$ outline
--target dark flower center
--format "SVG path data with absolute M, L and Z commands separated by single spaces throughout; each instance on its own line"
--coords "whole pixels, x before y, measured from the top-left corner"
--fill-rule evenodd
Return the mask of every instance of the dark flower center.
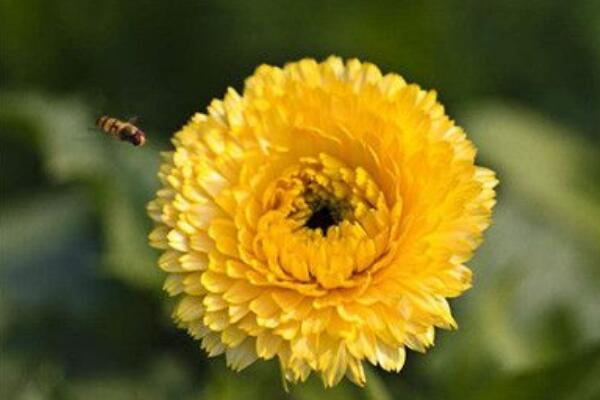
M 314 208 L 312 214 L 305 223 L 306 227 L 314 230 L 319 229 L 324 233 L 327 233 L 328 228 L 341 222 L 340 214 L 330 205 L 326 204 L 324 205 L 320 205 Z

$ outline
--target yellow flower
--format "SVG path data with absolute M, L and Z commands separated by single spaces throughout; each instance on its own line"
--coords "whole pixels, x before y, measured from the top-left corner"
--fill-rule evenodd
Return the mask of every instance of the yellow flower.
M 394 74 L 384 75 L 372 64 L 332 57 L 320 64 L 308 58 L 281 68 L 263 65 L 247 80 L 242 96 L 230 88 L 223 100 L 213 100 L 206 114 L 196 114 L 174 137 L 175 152 L 166 153 L 158 176 L 164 186 L 147 208 L 156 225 L 149 238 L 151 245 L 163 251 L 158 264 L 168 274 L 164 290 L 180 299 L 174 313 L 175 320 L 193 336 L 212 357 L 224 353 L 229 367 L 239 371 L 258 359 L 278 358 L 285 380 L 304 381 L 313 370 L 320 374 L 326 387 L 337 384 L 344 375 L 357 384 L 365 384 L 364 361 L 393 372 L 402 369 L 406 347 L 421 352 L 434 343 L 434 328 L 456 328 L 447 299 L 459 295 L 471 285 L 471 271 L 465 266 L 489 224 L 496 182 L 493 171 L 474 165 L 475 149 L 460 127 L 447 117 L 434 92 L 428 92 Z

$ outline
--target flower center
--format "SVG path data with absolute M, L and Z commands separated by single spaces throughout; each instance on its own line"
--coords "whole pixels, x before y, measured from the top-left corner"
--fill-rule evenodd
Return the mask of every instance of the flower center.
M 316 158 L 303 158 L 270 183 L 263 194 L 262 203 L 263 213 L 258 222 L 258 229 L 254 246 L 257 254 L 263 255 L 262 260 L 280 279 L 316 284 L 325 289 L 357 285 L 361 274 L 371 267 L 385 249 L 389 232 L 389 211 L 383 194 L 368 173 L 360 167 L 353 169 L 346 166 L 341 162 L 325 154 L 321 154 Z
M 320 229 L 324 233 L 328 231 L 328 228 L 334 225 L 337 225 L 340 221 L 339 215 L 335 211 L 330 205 L 320 205 L 313 209 L 313 213 L 305 223 L 305 227 L 312 229 Z
M 306 188 L 299 199 L 295 202 L 298 208 L 291 213 L 290 217 L 298 216 L 305 219 L 303 227 L 310 229 L 314 231 L 319 230 L 321 235 L 326 236 L 330 228 L 338 225 L 347 218 L 350 218 L 352 213 L 352 207 L 346 199 L 335 195 L 330 187 L 320 184 L 313 176 L 302 182 Z

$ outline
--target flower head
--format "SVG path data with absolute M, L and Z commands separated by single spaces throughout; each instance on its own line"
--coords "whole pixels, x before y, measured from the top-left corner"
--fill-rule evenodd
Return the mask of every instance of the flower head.
M 434 92 L 427 92 L 393 74 L 382 75 L 375 65 L 332 57 L 320 64 L 308 58 L 281 68 L 263 65 L 247 80 L 242 96 L 230 88 L 223 100 L 213 100 L 206 114 L 197 114 L 174 137 L 175 152 L 166 153 L 158 176 L 164 186 L 147 208 L 157 226 L 150 235 L 150 245 L 163 250 L 158 265 L 168 273 L 164 290 L 180 299 L 174 313 L 175 320 L 193 336 L 212 357 L 224 353 L 231 369 L 240 370 L 258 359 L 278 358 L 285 379 L 293 382 L 305 380 L 312 370 L 320 374 L 326 387 L 334 385 L 346 376 L 359 385 L 365 384 L 364 361 L 398 372 L 405 361 L 405 347 L 422 352 L 434 342 L 434 327 L 455 328 L 447 298 L 458 296 L 471 285 L 471 271 L 463 264 L 470 258 L 490 220 L 496 182 L 493 171 L 474 165 L 475 149 L 462 130 L 447 117 Z

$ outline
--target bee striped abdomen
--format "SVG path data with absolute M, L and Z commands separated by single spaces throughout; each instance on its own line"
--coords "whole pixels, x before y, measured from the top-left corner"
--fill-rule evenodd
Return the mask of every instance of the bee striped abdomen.
M 129 142 L 135 146 L 142 146 L 145 142 L 145 135 L 143 131 L 130 122 L 125 122 L 107 115 L 105 115 L 98 118 L 96 122 L 97 128 L 103 132 L 116 139 Z

